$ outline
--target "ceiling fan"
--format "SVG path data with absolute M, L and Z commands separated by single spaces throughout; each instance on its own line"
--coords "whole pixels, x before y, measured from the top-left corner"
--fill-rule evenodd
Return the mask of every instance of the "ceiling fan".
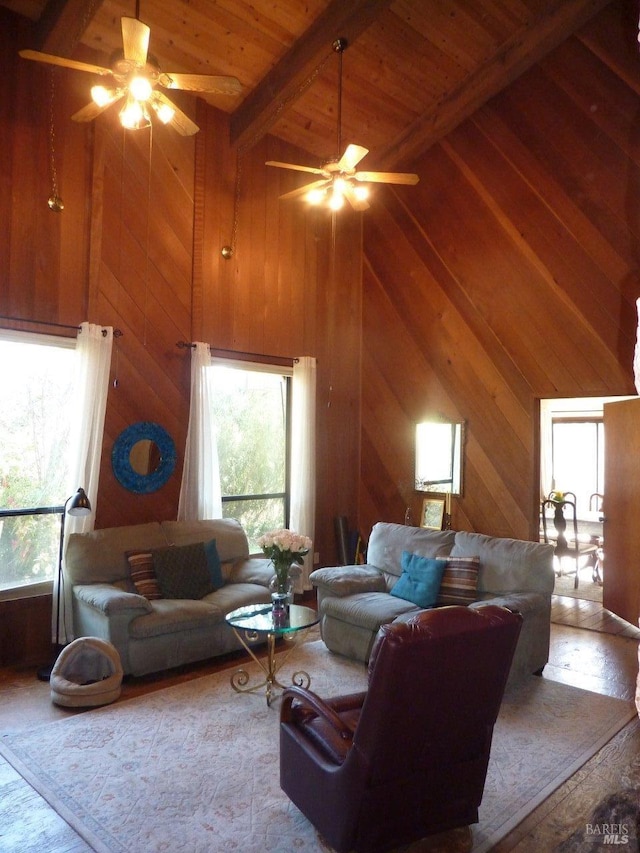
M 282 195 L 281 199 L 293 198 L 304 196 L 312 205 L 327 202 L 330 208 L 334 210 L 340 209 L 346 199 L 356 211 L 366 210 L 369 206 L 367 183 L 384 183 L 414 185 L 419 181 L 419 175 L 408 173 L 365 171 L 356 171 L 357 164 L 368 154 L 368 148 L 355 144 L 349 144 L 341 157 L 327 161 L 319 168 L 267 160 L 266 165 L 306 172 L 320 176 L 317 180 Z M 347 46 L 347 39 L 339 38 L 333 42 L 332 49 L 339 54 L 340 62 L 339 73 L 337 151 L 341 151 L 342 73 L 342 55 Z
M 107 85 L 97 85 L 91 88 L 92 101 L 73 115 L 72 119 L 79 122 L 91 121 L 116 102 L 126 99 L 120 114 L 121 123 L 127 130 L 148 127 L 151 123 L 148 107 L 152 109 L 162 123 L 171 125 L 179 133 L 185 136 L 196 134 L 200 128 L 162 92 L 157 87 L 197 92 L 235 95 L 241 91 L 241 84 L 236 77 L 178 73 L 162 71 L 156 59 L 148 53 L 150 27 L 139 20 L 139 0 L 136 1 L 136 18 L 121 17 L 123 49 L 112 56 L 109 68 L 73 60 L 33 50 L 20 50 L 20 57 L 95 74 L 108 78 Z

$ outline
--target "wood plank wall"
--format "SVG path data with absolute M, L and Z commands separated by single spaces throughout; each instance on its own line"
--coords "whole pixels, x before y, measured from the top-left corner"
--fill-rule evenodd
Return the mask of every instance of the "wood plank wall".
M 365 535 L 377 519 L 402 522 L 407 505 L 418 519 L 422 496 L 412 490 L 414 423 L 429 417 L 466 421 L 464 497 L 453 502 L 453 527 L 518 538 L 538 537 L 538 400 L 544 397 L 634 394 L 632 363 L 636 324 L 635 300 L 640 294 L 638 267 L 640 160 L 640 63 L 635 2 L 613 2 L 583 30 L 523 76 L 412 165 L 422 178 L 417 187 L 381 191 L 364 220 L 362 455 L 360 494 L 360 526 Z
M 196 206 L 196 226 L 202 245 L 201 262 L 194 271 L 194 293 L 201 302 L 194 304 L 193 337 L 221 349 L 281 357 L 314 356 L 317 360 L 316 431 L 317 438 L 316 545 L 320 565 L 332 565 L 337 558 L 334 530 L 334 516 L 345 515 L 356 525 L 358 492 L 361 318 L 361 264 L 362 216 L 345 210 L 337 218 L 295 201 L 279 201 L 278 196 L 300 184 L 299 176 L 289 171 L 264 167 L 265 160 L 307 162 L 304 153 L 269 136 L 240 156 L 238 185 L 237 157 L 220 144 L 228 132 L 225 116 L 203 106 L 199 112 L 202 177 L 203 206 Z M 221 247 L 234 244 L 234 256 L 227 261 L 222 257 Z M 240 204 L 234 205 L 237 187 Z
M 117 327 L 123 334 L 114 343 L 96 520 L 96 528 L 176 517 L 188 416 L 191 350 L 176 347 L 178 341 L 203 340 L 218 348 L 269 356 L 315 356 L 318 361 L 318 466 L 316 547 L 322 564 L 335 562 L 334 514 L 356 517 L 358 492 L 361 304 L 361 216 L 342 216 L 335 230 L 329 217 L 305 211 L 303 205 L 278 202 L 278 195 L 294 186 L 295 175 L 263 166 L 269 157 L 304 162 L 302 153 L 269 138 L 242 155 L 235 253 L 229 262 L 219 252 L 232 239 L 236 192 L 236 158 L 228 143 L 228 118 L 204 103 L 196 107 L 201 133 L 189 140 L 155 124 L 152 132 L 125 133 L 117 124 L 117 109 L 88 125 L 77 125 L 68 118 L 88 100 L 85 76 L 64 69 L 56 75 L 55 145 L 59 187 L 66 209 L 59 216 L 49 211 L 49 68 L 17 58 L 15 44 L 28 43 L 28 31 L 20 19 L 0 10 L 1 67 L 11 95 L 0 103 L 0 142 L 11 155 L 0 162 L 2 229 L 0 233 L 0 314 L 76 325 L 84 320 Z M 163 424 L 175 441 L 179 464 L 166 486 L 150 495 L 132 495 L 115 480 L 110 463 L 112 445 L 124 427 L 146 419 Z M 48 650 L 48 607 L 41 598 L 0 604 L 0 664 L 42 661 Z M 195 116 L 196 104 L 186 95 L 180 105 Z

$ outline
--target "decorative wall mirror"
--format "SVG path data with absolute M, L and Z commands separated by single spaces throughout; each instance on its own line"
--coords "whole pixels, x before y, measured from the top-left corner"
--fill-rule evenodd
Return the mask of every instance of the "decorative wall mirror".
M 117 480 L 125 488 L 137 494 L 145 494 L 158 490 L 168 481 L 175 467 L 176 457 L 175 445 L 169 433 L 160 425 L 152 422 L 139 422 L 128 427 L 117 437 L 112 450 L 112 469 Z
M 424 492 L 448 493 L 455 495 L 462 495 L 462 484 L 464 424 L 440 421 L 427 421 L 416 425 L 415 482 L 415 489 Z

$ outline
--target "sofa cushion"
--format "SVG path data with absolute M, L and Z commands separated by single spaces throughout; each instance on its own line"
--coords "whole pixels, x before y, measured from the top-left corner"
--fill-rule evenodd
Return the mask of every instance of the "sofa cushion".
M 502 592 L 525 591 L 552 593 L 554 584 L 553 561 L 553 546 L 536 542 L 492 537 L 482 534 L 460 531 L 455 534 L 455 543 L 450 556 L 479 556 L 481 566 L 478 578 L 478 592 Z
M 422 608 L 432 607 L 437 601 L 441 580 L 447 564 L 447 560 L 424 557 L 404 551 L 402 555 L 402 574 L 390 591 L 392 595 L 411 602 Z
M 170 634 L 174 634 L 192 630 L 201 630 L 207 627 L 224 622 L 224 615 L 213 603 L 188 599 L 174 600 L 161 599 L 152 602 L 152 612 L 134 618 L 129 625 L 129 638 L 138 640 Z M 211 649 L 209 653 L 213 654 L 215 650 Z
M 221 563 L 249 557 L 248 541 L 244 530 L 239 522 L 234 519 L 209 519 L 207 520 L 181 521 L 162 521 L 161 526 L 168 544 L 181 545 L 207 541 L 214 538 Z
M 373 526 L 367 549 L 367 564 L 376 567 L 386 574 L 398 577 L 401 573 L 401 559 L 404 550 L 426 557 L 440 557 L 449 555 L 454 544 L 455 538 L 455 531 L 438 531 L 398 524 L 383 522 L 378 522 Z
M 446 566 L 443 574 L 437 599 L 437 605 L 468 605 L 476 600 L 480 559 L 476 556 L 471 557 L 449 557 L 446 561 Z
M 202 542 L 186 545 L 173 545 L 151 551 L 157 580 L 164 599 L 188 599 L 199 600 L 215 590 L 209 570 L 204 545 Z
M 162 598 L 162 594 L 158 582 L 155 571 L 153 554 L 149 551 L 133 551 L 127 552 L 126 556 L 129 566 L 131 580 L 137 593 L 150 601 Z

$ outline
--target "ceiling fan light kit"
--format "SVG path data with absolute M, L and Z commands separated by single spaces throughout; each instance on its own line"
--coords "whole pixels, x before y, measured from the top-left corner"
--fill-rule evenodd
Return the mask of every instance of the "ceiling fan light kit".
M 73 60 L 32 50 L 23 50 L 19 52 L 23 58 L 82 71 L 110 78 L 111 86 L 99 84 L 91 88 L 91 101 L 72 116 L 73 121 L 90 122 L 112 105 L 124 98 L 125 102 L 119 113 L 120 122 L 125 129 L 140 129 L 150 127 L 152 113 L 164 124 L 171 125 L 180 135 L 189 136 L 198 132 L 199 127 L 167 97 L 157 87 L 195 92 L 238 95 L 242 88 L 236 77 L 166 72 L 162 71 L 156 59 L 148 53 L 151 29 L 139 19 L 139 3 L 136 3 L 136 18 L 121 17 L 121 25 L 123 49 L 114 54 L 109 68 Z
M 143 129 L 151 126 L 151 120 L 146 107 L 146 103 L 137 99 L 129 92 L 124 106 L 119 113 L 120 122 L 125 129 Z
M 367 183 L 388 183 L 410 185 L 415 185 L 419 180 L 417 174 L 385 172 L 365 172 L 356 170 L 357 165 L 369 152 L 366 147 L 350 143 L 342 155 L 326 162 L 319 168 L 305 166 L 275 161 L 266 161 L 267 166 L 307 172 L 319 176 L 317 180 L 282 195 L 280 199 L 303 198 L 311 205 L 325 205 L 334 212 L 343 208 L 346 199 L 354 210 L 363 211 L 369 207 L 369 189 Z M 332 50 L 340 55 L 339 74 L 337 124 L 337 152 L 342 150 L 341 132 L 342 117 L 342 55 L 347 46 L 347 39 L 338 37 L 332 44 Z

